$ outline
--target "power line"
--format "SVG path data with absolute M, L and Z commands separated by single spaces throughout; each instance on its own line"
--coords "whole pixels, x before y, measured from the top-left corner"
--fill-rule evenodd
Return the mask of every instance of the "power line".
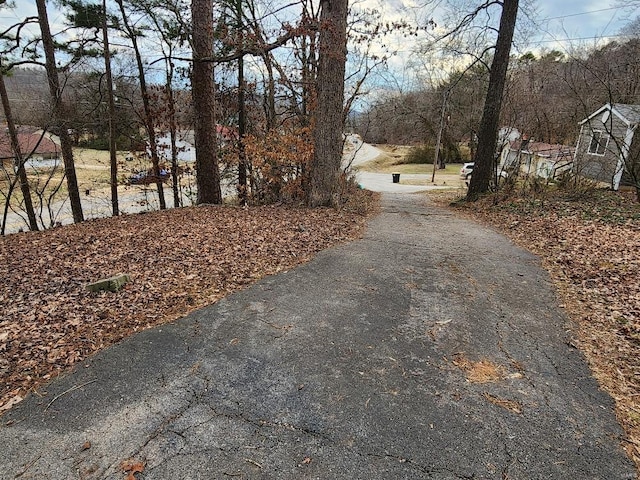
M 543 40 L 532 40 L 526 43 L 532 45 L 547 43 L 576 41 L 591 40 L 601 40 L 611 38 L 626 37 L 626 35 L 620 34 L 614 34 L 612 35 L 594 36 L 586 37 L 564 38 L 559 39 Z
M 578 16 L 587 15 L 594 13 L 596 13 L 613 10 L 617 10 L 623 7 L 621 6 L 617 6 L 615 7 L 611 7 L 588 11 L 577 13 L 568 14 L 559 16 L 551 17 L 547 17 L 540 20 L 541 21 L 545 21 L 552 20 L 561 19 Z

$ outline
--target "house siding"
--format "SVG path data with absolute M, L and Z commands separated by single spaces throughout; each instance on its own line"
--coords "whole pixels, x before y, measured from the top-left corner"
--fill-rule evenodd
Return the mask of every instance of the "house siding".
M 630 159 L 625 166 L 625 170 L 623 173 L 620 185 L 627 186 L 636 186 L 637 182 L 637 179 L 640 179 L 640 164 L 637 159 L 640 159 L 640 135 L 634 135 L 630 150 L 629 149 L 628 159 Z M 627 169 L 630 168 L 634 170 L 635 175 L 631 175 Z
M 529 175 L 534 175 L 549 180 L 553 180 L 566 171 L 571 169 L 573 163 L 574 147 L 557 144 L 548 144 L 540 142 L 528 142 L 523 148 L 520 141 L 514 141 L 507 145 L 504 149 L 501 156 L 501 166 L 505 169 L 512 169 L 518 166 L 520 174 Z
M 583 125 L 576 154 L 575 167 L 578 174 L 595 180 L 611 184 L 616 173 L 617 169 L 618 160 L 620 156 L 622 143 L 626 135 L 627 125 L 612 113 L 606 123 L 602 123 L 600 114 L 597 118 L 592 119 Z M 609 136 L 608 144 L 603 155 L 589 153 L 593 134 L 598 131 L 603 132 Z

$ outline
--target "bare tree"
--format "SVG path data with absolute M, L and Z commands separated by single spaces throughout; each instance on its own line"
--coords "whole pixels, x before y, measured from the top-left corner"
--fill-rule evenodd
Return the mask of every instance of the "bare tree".
M 111 55 L 109 49 L 109 41 L 107 15 L 107 7 L 106 0 L 103 0 L 102 7 L 102 22 L 101 27 L 103 35 L 103 55 L 105 66 L 105 73 L 107 88 L 107 94 L 109 117 L 109 141 L 110 163 L 110 184 L 111 192 L 112 216 L 118 216 L 119 214 L 117 167 L 116 147 L 116 132 L 115 121 L 116 111 L 115 100 L 113 90 L 114 86 L 111 65 Z
M 152 164 L 152 172 L 156 182 L 159 200 L 159 205 L 161 210 L 166 208 L 163 186 L 160 171 L 156 134 L 151 107 L 145 74 L 145 70 L 142 58 L 142 54 L 138 42 L 138 38 L 139 34 L 131 23 L 127 12 L 125 8 L 123 0 L 115 0 L 119 8 L 123 22 L 124 30 L 132 45 L 138 70 L 138 78 L 140 86 L 143 104 L 144 125 L 148 138 Z
M 177 70 L 174 59 L 175 50 L 186 42 L 188 28 L 183 17 L 187 9 L 185 2 L 172 0 L 130 0 L 137 11 L 143 12 L 149 19 L 155 28 L 155 32 L 159 40 L 159 45 L 163 54 L 161 60 L 164 64 L 165 82 L 162 102 L 164 107 L 159 110 L 164 118 L 165 129 L 168 125 L 171 157 L 171 171 L 174 206 L 178 207 L 182 205 L 182 200 L 180 192 L 180 184 L 178 154 L 178 122 L 176 92 L 174 85 Z
M 52 120 L 60 140 L 68 191 L 74 222 L 78 223 L 84 220 L 73 156 L 72 143 L 64 120 L 62 101 L 62 91 L 59 80 L 55 57 L 55 48 L 49 25 L 45 0 L 36 0 L 43 47 L 45 52 L 45 65 L 49 86 L 50 96 L 52 104 Z
M 19 182 L 27 216 L 30 230 L 35 231 L 39 230 L 31 196 L 31 193 L 24 164 L 25 162 L 20 146 L 17 130 L 13 117 L 11 107 L 4 80 L 4 72 L 0 72 L 0 97 L 2 104 L 12 149 L 15 157 L 14 163 L 14 167 L 17 171 L 17 178 Z M 9 191 L 7 195 L 0 234 L 4 236 L 8 209 L 11 201 L 11 192 L 15 183 L 9 185 Z
M 474 171 L 467 194 L 467 200 L 474 201 L 478 199 L 480 195 L 488 191 L 494 163 L 498 129 L 504 88 L 510 52 L 518 10 L 518 0 L 502 0 L 502 12 L 494 56 L 491 67 L 488 89 L 478 135 L 478 149 L 476 153 Z

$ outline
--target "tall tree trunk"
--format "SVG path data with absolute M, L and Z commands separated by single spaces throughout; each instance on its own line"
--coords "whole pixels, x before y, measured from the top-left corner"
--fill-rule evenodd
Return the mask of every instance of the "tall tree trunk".
M 511 46 L 516 22 L 519 0 L 503 0 L 503 7 L 494 56 L 491 67 L 488 89 L 478 135 L 478 146 L 474 162 L 474 168 L 467 196 L 467 201 L 474 201 L 489 190 L 489 184 L 494 167 L 494 163 L 498 128 L 504 88 Z
M 119 214 L 117 168 L 116 145 L 115 112 L 115 101 L 113 91 L 113 81 L 111 67 L 111 60 L 109 48 L 109 44 L 107 20 L 106 0 L 103 0 L 102 23 L 104 56 L 106 80 L 108 92 L 107 93 L 109 116 L 109 141 L 110 163 L 110 181 L 111 193 L 112 215 L 117 217 Z
M 57 129 L 57 133 L 60 139 L 61 148 L 70 203 L 74 222 L 78 223 L 84 220 L 75 167 L 71 139 L 63 119 L 62 104 L 62 96 L 56 64 L 54 43 L 50 30 L 45 0 L 36 0 L 39 24 L 41 31 L 43 47 L 45 52 L 45 67 L 47 74 L 52 105 L 52 120 Z
M 240 56 L 238 60 L 238 149 L 238 195 L 240 205 L 245 206 L 247 203 L 247 175 L 246 158 L 244 146 L 244 139 L 246 132 L 245 84 L 244 79 L 244 57 Z M 241 21 L 242 17 L 242 9 L 241 0 L 237 0 L 238 31 L 242 40 L 243 36 Z M 244 47 L 241 39 L 240 49 Z
M 213 2 L 209 0 L 192 0 L 193 43 L 192 48 L 193 54 L 192 93 L 195 116 L 195 131 L 196 163 L 197 175 L 196 180 L 198 189 L 197 200 L 198 204 L 208 203 L 213 204 L 222 204 L 222 197 L 220 185 L 219 170 L 216 155 L 215 90 L 212 59 L 213 55 L 214 32 L 213 27 Z
M 245 96 L 244 73 L 244 57 L 238 58 L 238 107 L 239 111 L 238 116 L 238 159 L 239 163 L 238 168 L 238 187 L 239 203 L 243 206 L 247 204 L 247 174 L 246 157 L 244 145 L 244 141 L 246 133 L 246 119 Z
M 262 56 L 266 68 L 268 76 L 265 96 L 264 101 L 264 107 L 266 119 L 266 130 L 269 131 L 275 127 L 276 114 L 275 101 L 275 91 L 276 91 L 273 65 L 271 53 L 269 52 Z
M 160 174 L 157 140 L 149 98 L 149 94 L 146 82 L 144 65 L 137 40 L 137 34 L 129 22 L 129 18 L 123 4 L 123 0 L 116 0 L 120 10 L 125 30 L 130 38 L 133 48 L 137 66 L 139 81 L 143 103 L 144 117 L 145 127 L 149 141 L 149 145 L 151 153 L 152 169 L 152 173 L 157 180 L 156 184 L 159 198 L 159 206 L 161 210 L 166 209 L 166 205 L 162 180 Z
M 171 84 L 173 76 L 173 67 L 171 64 L 171 60 L 169 60 L 170 67 L 169 65 L 167 72 L 167 95 L 169 106 L 170 135 L 171 151 L 171 161 L 172 183 L 174 203 L 174 208 L 178 208 L 182 206 L 179 188 L 179 168 L 177 140 L 176 110 L 174 93 Z
M 335 205 L 343 147 L 343 119 L 344 81 L 346 57 L 348 0 L 323 0 L 321 4 L 319 47 L 319 62 L 317 74 L 317 98 L 316 121 L 314 132 L 314 154 L 311 169 L 308 203 L 311 207 Z
M 7 125 L 12 150 L 15 156 L 15 165 L 17 169 L 18 180 L 23 198 L 28 220 L 30 231 L 38 231 L 37 220 L 33 206 L 29 184 L 24 165 L 24 159 L 20 148 L 17 131 L 13 117 L 4 79 L 4 72 L 0 72 L 0 95 Z M 3 216 L 2 230 L 0 234 L 4 235 L 5 231 L 6 211 L 12 196 L 8 194 L 6 199 L 5 212 Z

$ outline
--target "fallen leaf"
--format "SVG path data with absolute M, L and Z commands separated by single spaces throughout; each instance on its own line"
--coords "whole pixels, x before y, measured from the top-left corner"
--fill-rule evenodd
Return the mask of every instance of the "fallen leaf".
M 24 235 L 19 234 L 2 237 L 0 252 L 0 305 L 0 353 L 11 362 L 0 363 L 0 414 L 15 405 L 30 391 L 93 354 L 137 332 L 172 321 L 248 286 L 260 279 L 308 261 L 319 251 L 340 242 L 360 236 L 364 230 L 366 215 L 356 211 L 265 206 L 240 209 L 232 207 L 203 206 L 102 219 Z M 93 279 L 109 277 L 120 271 L 126 271 L 137 280 L 116 294 L 94 294 L 86 291 L 83 286 Z M 370 204 L 366 211 L 373 211 L 376 202 L 367 200 Z M 304 225 L 304 234 L 300 232 L 298 225 Z
M 120 467 L 123 472 L 129 474 L 127 478 L 131 477 L 135 479 L 134 474 L 144 472 L 145 463 L 141 461 L 133 459 L 128 459 L 121 462 Z
M 4 412 L 4 411 L 8 410 L 23 400 L 23 396 L 17 395 L 7 401 L 7 402 L 0 406 L 0 412 Z

